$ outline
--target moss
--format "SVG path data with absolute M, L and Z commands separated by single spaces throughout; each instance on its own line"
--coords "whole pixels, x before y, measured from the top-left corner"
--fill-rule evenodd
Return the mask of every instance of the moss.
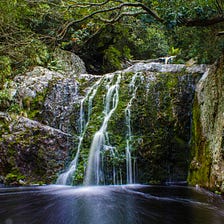
M 156 77 L 155 81 L 150 83 L 147 97 L 142 97 L 145 93 L 144 88 L 140 88 L 137 93 L 137 98 L 134 105 L 133 114 L 133 133 L 136 137 L 136 139 L 141 139 L 141 145 L 137 140 L 135 146 L 139 154 L 138 157 L 139 171 L 140 175 L 139 178 L 141 182 L 162 182 L 170 179 L 175 180 L 185 180 L 187 175 L 189 147 L 187 143 L 189 140 L 189 127 L 183 126 L 182 120 L 185 119 L 186 124 L 190 127 L 190 117 L 181 118 L 187 114 L 189 108 L 185 108 L 185 101 L 181 99 L 185 93 L 190 99 L 193 89 L 189 90 L 189 92 L 183 91 L 184 85 L 186 89 L 184 81 L 185 81 L 184 73 L 180 74 L 175 74 L 165 73 Z
M 42 109 L 46 94 L 48 91 L 48 89 L 45 90 L 45 91 L 41 93 L 37 93 L 36 97 L 32 99 L 28 98 L 26 98 L 22 101 L 24 101 L 24 104 L 23 104 L 27 112 L 28 116 L 30 119 L 34 119 L 41 120 L 41 113 Z
M 9 77 L 11 73 L 11 62 L 9 57 L 5 56 L 0 56 L 0 90 L 3 89 L 3 86 L 7 78 L 9 78 Z
M 208 143 L 206 139 L 203 135 L 202 129 L 200 121 L 200 107 L 198 104 L 197 98 L 195 97 L 193 108 L 193 117 L 192 138 L 192 146 L 191 153 L 192 161 L 190 165 L 189 170 L 188 180 L 189 184 L 194 185 L 198 184 L 201 186 L 208 187 L 210 186 L 211 160 L 210 151 Z
M 4 148 L 2 149 L 5 154 L 6 159 L 2 161 L 5 168 L 1 170 L 3 175 L 5 176 L 5 182 L 8 184 L 19 184 L 23 183 L 19 180 L 24 180 L 24 183 L 28 184 L 32 182 L 33 183 L 37 183 L 41 181 L 47 183 L 51 183 L 53 177 L 51 175 L 47 176 L 46 173 L 50 174 L 52 170 L 48 170 L 54 168 L 54 161 L 49 160 L 49 153 L 43 145 L 45 139 L 49 139 L 50 137 L 41 132 L 37 129 L 29 130 L 28 129 L 19 133 L 11 135 L 11 137 L 8 136 L 9 141 L 7 140 L 3 140 L 3 144 Z
M 13 169 L 12 172 L 7 174 L 5 178 L 5 184 L 8 185 L 20 185 L 24 183 L 25 177 L 26 176 L 22 175 L 18 169 Z

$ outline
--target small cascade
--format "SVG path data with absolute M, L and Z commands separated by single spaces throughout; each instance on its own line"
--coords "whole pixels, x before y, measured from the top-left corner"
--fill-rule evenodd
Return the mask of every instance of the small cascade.
M 176 58 L 176 56 L 169 56 L 162 58 L 164 59 L 164 63 L 167 64 L 171 64 L 174 58 Z
M 116 109 L 119 101 L 119 86 L 121 77 L 120 73 L 117 78 L 117 80 L 115 84 L 111 84 L 111 86 L 108 86 L 108 90 L 106 95 L 105 102 L 104 115 L 104 119 L 102 125 L 98 131 L 95 134 L 92 141 L 89 154 L 87 170 L 85 181 L 85 185 L 91 185 L 96 184 L 98 185 L 101 181 L 102 183 L 102 178 L 100 166 L 100 154 L 101 150 L 103 150 L 105 146 L 106 134 L 108 123 L 112 115 Z
M 125 70 L 105 75 L 100 79 L 90 88 L 85 97 L 81 98 L 78 111 L 74 111 L 74 115 L 73 119 L 79 126 L 74 128 L 74 145 L 76 145 L 76 154 L 67 170 L 58 177 L 57 184 L 86 184 L 84 185 L 131 184 L 136 183 L 136 179 L 141 182 L 166 180 L 170 177 L 175 180 L 184 180 L 188 165 L 186 159 L 188 148 L 187 144 L 189 139 L 190 117 L 191 103 L 193 99 L 194 87 L 195 83 L 192 74 L 199 73 L 196 68 L 183 72 L 184 65 L 175 65 L 156 63 L 147 63 L 149 64 L 138 63 Z M 79 89 L 84 90 L 89 84 L 83 82 Z M 157 161 L 164 161 L 161 164 Z M 184 152 L 186 156 L 182 158 Z
M 99 79 L 90 89 L 87 93 L 86 97 L 83 98 L 80 102 L 79 122 L 79 126 L 80 134 L 78 138 L 79 140 L 76 154 L 69 167 L 67 171 L 59 175 L 58 180 L 57 178 L 56 184 L 69 185 L 71 185 L 73 181 L 73 177 L 76 170 L 77 165 L 79 156 L 80 154 L 81 147 L 83 140 L 84 134 L 85 136 L 86 129 L 88 125 L 92 110 L 92 102 L 94 97 L 96 93 L 100 83 L 102 79 Z M 87 100 L 88 102 L 88 106 L 87 121 L 85 118 L 84 104 Z
M 136 172 L 133 170 L 132 162 L 132 158 L 131 154 L 132 148 L 131 144 L 132 140 L 131 121 L 131 108 L 133 99 L 136 97 L 136 92 L 138 88 L 135 84 L 136 80 L 137 76 L 138 78 L 139 73 L 136 73 L 132 78 L 132 79 L 129 85 L 129 91 L 131 94 L 131 98 L 125 110 L 125 119 L 127 127 L 127 131 L 126 146 L 126 178 L 127 184 L 133 184 L 131 183 L 135 182 L 135 177 L 133 174 Z

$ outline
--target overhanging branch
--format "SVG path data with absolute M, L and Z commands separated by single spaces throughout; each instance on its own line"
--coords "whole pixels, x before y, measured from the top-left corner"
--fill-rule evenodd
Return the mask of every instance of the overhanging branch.
M 217 36 L 223 36 L 224 35 L 224 31 L 219 31 L 221 32 L 218 32 Z
M 140 11 L 136 12 L 123 12 L 115 17 L 111 19 L 105 19 L 101 17 L 98 18 L 103 22 L 108 23 L 115 23 L 119 21 L 121 19 L 126 16 L 130 16 L 133 17 L 144 14 L 147 14 L 147 12 L 143 11 Z
M 112 0 L 107 0 L 101 3 L 89 3 L 91 2 L 85 3 L 78 3 L 78 2 L 73 5 L 70 5 L 69 8 L 74 7 L 79 7 L 83 8 L 92 7 L 97 7 L 105 5 L 111 1 Z
M 96 10 L 89 14 L 77 20 L 73 20 L 65 23 L 63 27 L 58 35 L 58 40 L 63 39 L 69 27 L 75 24 L 81 23 L 89 19 L 93 18 L 97 16 L 99 20 L 105 23 L 113 23 L 117 22 L 122 18 L 126 16 L 137 16 L 141 14 L 147 14 L 154 18 L 157 21 L 163 24 L 167 22 L 162 18 L 154 11 L 150 8 L 144 4 L 140 2 L 131 3 L 127 2 L 123 2 L 122 0 L 105 0 L 104 2 L 98 3 L 75 3 L 72 7 L 95 7 L 101 9 Z M 214 17 L 206 19 L 196 18 L 192 19 L 186 18 L 181 18 L 177 21 L 179 26 L 185 26 L 189 27 L 198 26 L 204 27 L 212 25 L 219 23 L 224 22 L 223 6 L 221 0 L 216 0 L 216 4 L 218 8 L 218 15 Z M 110 12 L 115 12 L 112 18 L 103 18 L 101 15 Z M 106 4 L 113 3 L 118 4 L 115 6 L 110 7 Z
M 180 21 L 180 25 L 185 26 L 191 27 L 195 26 L 199 26 L 204 27 L 209 26 L 223 22 L 224 22 L 224 15 L 218 15 L 218 16 L 208 19 L 197 19 L 199 18 L 193 19 L 181 19 Z
M 125 7 L 134 8 L 140 8 L 145 11 L 145 12 L 153 17 L 157 20 L 161 22 L 163 22 L 163 19 L 158 16 L 155 12 L 148 7 L 141 3 L 131 3 L 125 2 L 116 6 L 108 8 L 97 10 L 82 18 L 78 20 L 73 20 L 69 22 L 66 23 L 61 31 L 58 35 L 58 40 L 63 39 L 69 27 L 75 24 L 77 24 L 87 20 L 99 14 L 105 13 L 108 12 L 118 11 L 124 9 Z M 128 14 L 130 14 L 130 12 L 121 12 L 116 18 L 117 22 L 121 17 L 123 17 L 125 13 Z M 105 1 L 104 4 L 105 4 L 109 1 Z M 134 11 L 133 15 L 137 14 Z M 106 18 L 105 20 L 107 20 Z

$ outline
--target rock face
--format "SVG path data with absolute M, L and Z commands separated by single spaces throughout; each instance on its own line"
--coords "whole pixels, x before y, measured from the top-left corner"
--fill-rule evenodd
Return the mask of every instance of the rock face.
M 128 140 L 132 147 L 132 162 L 138 166 L 138 181 L 146 183 L 156 181 L 183 180 L 186 176 L 190 160 L 188 180 L 190 184 L 203 186 L 213 190 L 224 192 L 224 83 L 223 75 L 224 69 L 224 57 L 219 62 L 206 72 L 207 67 L 203 65 L 195 66 L 175 65 L 155 63 L 137 63 L 122 71 L 111 74 L 107 74 L 97 88 L 95 94 L 93 90 L 82 106 L 87 114 L 81 115 L 89 122 L 89 129 L 86 129 L 80 156 L 81 160 L 77 168 L 75 183 L 81 183 L 85 172 L 88 155 L 92 137 L 101 125 L 105 111 L 103 107 L 109 86 L 116 80 L 117 75 L 121 73 L 121 78 L 119 90 L 119 102 L 116 110 L 108 123 L 108 150 L 104 150 L 108 170 L 116 164 L 120 180 L 125 179 L 126 165 L 125 150 L 127 146 L 127 136 L 133 134 Z M 31 72 L 15 77 L 14 81 L 7 86 L 7 90 L 10 95 L 10 102 L 18 111 L 11 113 L 0 112 L 0 182 L 17 184 L 26 183 L 51 183 L 56 179 L 57 173 L 63 170 L 70 154 L 75 155 L 79 142 L 80 104 L 89 88 L 99 77 L 79 73 L 86 73 L 83 61 L 71 53 L 58 51 L 55 56 L 57 63 L 61 65 L 61 69 L 54 71 L 41 67 L 35 67 Z M 191 129 L 191 113 L 193 113 L 192 126 L 192 158 L 189 158 L 189 144 Z M 127 109 L 131 105 L 130 129 L 127 133 Z M 110 144 L 114 144 L 113 150 L 117 150 L 115 159 L 110 156 Z M 88 111 L 91 106 L 92 117 L 88 119 Z M 204 73 L 197 85 L 194 98 L 195 84 Z M 194 104 L 192 109 L 193 97 Z
M 77 80 L 82 78 L 81 73 L 86 72 L 84 63 L 79 57 L 69 52 L 57 50 L 54 57 L 57 62 L 57 71 L 50 70 L 39 66 L 35 67 L 32 71 L 16 76 L 12 82 L 8 83 L 5 87 L 5 91 L 9 95 L 8 110 L 11 114 L 1 112 L 0 121 L 1 130 L 0 131 L 0 181 L 8 184 L 15 183 L 13 184 L 26 183 L 51 183 L 55 181 L 57 173 L 64 168 L 69 153 L 73 144 L 72 138 L 70 134 L 70 117 L 74 110 L 73 105 L 78 98 L 78 93 L 79 85 Z
M 23 75 L 19 75 L 14 78 L 14 82 L 13 86 L 15 86 L 17 91 L 13 91 L 16 93 L 16 97 L 18 97 L 18 99 L 24 99 L 29 97 L 34 98 L 36 97 L 38 93 L 43 93 L 48 87 L 49 83 L 53 80 L 55 80 L 63 78 L 63 74 L 54 71 L 50 71 L 49 69 L 38 66 L 37 65 L 32 71 L 28 72 Z
M 68 134 L 48 126 L 43 125 L 40 123 L 21 116 L 11 116 L 5 113 L 1 113 L 0 116 L 1 129 L 0 154 L 0 172 L 4 183 L 9 184 L 20 184 L 22 183 L 26 184 L 39 183 L 52 183 L 56 177 L 55 175 L 64 167 L 64 162 L 67 157 L 72 144 L 72 137 Z
M 204 74 L 197 85 L 194 103 L 193 114 L 193 125 L 192 132 L 193 136 L 192 141 L 192 154 L 193 158 L 191 163 L 189 175 L 188 179 L 190 183 L 194 185 L 196 184 L 214 190 L 224 192 L 224 75 L 224 56 L 215 65 L 211 67 L 209 71 Z
M 74 109 L 73 107 L 74 103 L 78 100 L 79 97 L 78 92 L 78 83 L 77 83 L 75 78 L 65 78 L 56 82 L 49 91 L 45 99 L 42 111 L 42 117 L 43 121 L 52 127 L 53 127 L 57 128 L 66 132 L 70 132 L 71 131 L 70 120 L 72 113 Z
M 94 164 L 94 168 L 89 173 L 94 183 L 111 184 L 116 184 L 136 182 L 145 183 L 163 183 L 167 181 L 181 181 L 186 180 L 188 171 L 190 149 L 189 145 L 191 129 L 191 118 L 192 104 L 194 96 L 195 84 L 206 70 L 206 66 L 200 66 L 188 67 L 184 65 L 165 65 L 158 63 L 138 63 L 126 69 L 105 75 L 90 90 L 89 94 L 79 92 L 83 97 L 74 104 L 77 110 L 74 114 L 74 119 L 76 126 L 73 134 L 78 137 L 74 138 L 73 160 L 70 166 L 73 173 L 70 179 L 70 169 L 64 172 L 60 179 L 60 183 L 81 184 L 85 181 L 88 170 L 89 164 Z M 102 133 L 101 127 L 106 128 L 101 141 L 96 140 Z M 100 155 L 100 158 L 95 160 L 90 155 Z M 90 86 L 88 82 L 82 82 L 81 87 L 86 85 Z M 95 142 L 101 143 L 96 148 Z M 63 177 L 69 177 L 66 181 Z
M 68 75 L 73 75 L 82 74 L 86 73 L 86 68 L 84 63 L 82 59 L 73 53 L 71 53 L 71 52 L 58 49 L 57 48 L 54 54 L 54 59 L 55 59 L 57 63 L 57 67 L 61 68 L 59 70 L 64 73 Z
M 201 74 L 205 72 L 207 68 L 206 65 L 199 65 L 187 66 L 183 64 L 163 64 L 155 62 L 145 63 L 141 63 L 141 62 L 133 65 L 124 70 L 124 72 L 140 72 L 147 71 L 165 73 L 177 73 L 184 72 L 187 74 L 194 74 L 199 73 Z

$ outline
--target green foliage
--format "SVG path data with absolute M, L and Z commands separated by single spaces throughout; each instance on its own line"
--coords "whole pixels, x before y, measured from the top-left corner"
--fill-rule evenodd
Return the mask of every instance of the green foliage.
M 210 186 L 211 161 L 211 157 L 209 148 L 208 143 L 203 135 L 202 126 L 201 128 L 200 119 L 200 111 L 197 99 L 195 97 L 193 108 L 193 121 L 192 134 L 192 138 L 191 147 L 192 145 L 191 154 L 192 152 L 191 159 L 191 163 L 189 167 L 189 170 L 188 181 L 191 185 L 195 185 L 197 184 L 208 187 Z
M 180 49 L 180 53 L 177 58 L 184 60 L 185 62 L 192 58 L 196 59 L 197 63 L 207 64 L 211 64 L 212 63 L 221 55 L 224 48 L 223 49 L 224 46 L 222 46 L 223 42 L 222 38 L 217 38 L 216 34 L 218 29 L 222 29 L 220 25 L 218 26 L 213 27 L 193 28 L 179 27 L 174 29 L 169 39 L 173 46 Z
M 175 56 L 180 53 L 180 49 L 179 48 L 175 48 L 172 46 L 169 50 L 168 54 L 172 56 Z
M 164 1 L 141 1 L 153 10 L 167 22 L 158 24 L 155 19 L 148 15 L 140 15 L 136 17 L 124 17 L 115 24 L 108 24 L 101 21 L 99 16 L 105 19 L 109 19 L 116 15 L 116 12 L 110 11 L 91 17 L 85 21 L 66 27 L 69 22 L 73 20 L 78 20 L 95 11 L 120 5 L 120 1 L 110 1 L 101 7 L 78 7 L 74 1 L 28 1 L 22 0 L 8 1 L 4 0 L 0 2 L 0 56 L 7 58 L 8 62 L 3 62 L 11 71 L 13 75 L 22 72 L 28 68 L 36 65 L 47 66 L 55 69 L 54 62 L 51 63 L 54 46 L 58 44 L 61 48 L 75 52 L 83 57 L 87 65 L 89 71 L 96 73 L 107 72 L 113 70 L 120 69 L 123 62 L 132 58 L 139 59 L 143 59 L 154 58 L 175 53 L 168 50 L 173 47 L 180 50 L 178 53 L 178 59 L 183 62 L 192 58 L 198 57 L 200 63 L 212 63 L 221 53 L 224 46 L 221 38 L 215 38 L 215 34 L 219 29 L 223 29 L 223 24 L 209 28 L 197 29 L 193 28 L 177 27 L 184 19 L 189 18 L 207 19 L 217 14 L 219 9 L 216 1 L 208 0 L 186 1 L 180 0 Z M 125 12 L 136 12 L 138 8 L 127 8 L 121 9 Z M 137 3 L 138 1 L 132 0 L 131 3 Z M 98 3 L 103 1 L 94 1 L 94 3 Z M 1 73 L 0 78 L 5 79 Z
M 0 56 L 0 90 L 2 89 L 5 82 L 8 77 L 9 79 L 9 77 L 11 73 L 10 58 L 5 56 Z
M 2 89 L 4 90 L 0 90 L 0 110 L 3 111 L 9 107 L 10 106 L 11 98 L 9 91 L 6 89 Z
M 24 183 L 25 177 L 19 170 L 19 169 L 14 167 L 11 171 L 12 172 L 10 172 L 6 175 L 5 180 L 4 179 L 6 185 L 10 184 L 11 185 L 22 185 L 20 184 Z
M 131 53 L 135 59 L 143 59 L 156 58 L 167 55 L 168 53 L 169 46 L 166 37 L 164 33 L 159 26 L 152 26 L 148 27 L 143 23 L 137 22 L 135 27 L 130 34 L 130 39 Z
M 213 0 L 199 0 L 193 1 L 173 0 L 169 1 L 169 2 L 165 0 L 160 0 L 162 1 L 154 1 L 154 7 L 160 15 L 161 16 L 165 19 L 168 28 L 172 28 L 177 25 L 181 22 L 181 19 L 192 18 L 201 18 L 205 19 L 217 14 L 217 6 Z
M 21 72 L 23 72 L 32 66 L 38 65 L 47 66 L 47 65 L 51 58 L 51 49 L 44 44 L 43 39 L 49 46 L 54 43 L 53 35 L 55 35 L 54 28 L 59 26 L 58 19 L 55 14 L 59 15 L 59 11 L 54 11 L 53 3 L 52 1 L 47 3 L 42 1 L 35 3 L 23 0 L 9 1 L 4 0 L 0 2 L 0 37 L 1 35 L 0 44 L 0 58 L 1 56 L 0 72 L 6 76 L 7 75 L 4 70 L 2 72 L 2 65 L 11 69 L 12 76 Z M 0 73 L 1 85 L 3 77 Z
M 116 70 L 121 69 L 121 52 L 113 46 L 109 46 L 109 48 L 104 51 L 104 60 L 105 62 L 104 67 L 106 68 L 105 71 L 110 65 L 110 67 L 112 70 Z

